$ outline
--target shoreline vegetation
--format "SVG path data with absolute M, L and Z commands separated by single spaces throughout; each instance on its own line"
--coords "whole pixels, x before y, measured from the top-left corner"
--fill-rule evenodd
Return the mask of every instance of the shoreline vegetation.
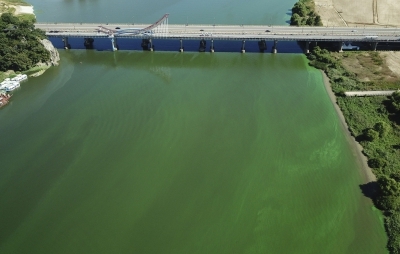
M 292 15 L 290 21 L 290 25 L 295 26 L 321 26 L 323 25 L 321 19 L 320 15 L 317 14 L 315 8 L 315 4 L 313 0 L 298 0 L 300 1 L 296 2 L 292 9 Z
M 347 52 L 343 53 L 331 52 L 316 46 L 307 57 L 310 65 L 322 71 L 324 76 L 324 84 L 343 124 L 352 135 L 355 145 L 358 149 L 364 165 L 363 175 L 367 183 L 360 186 L 361 190 L 365 196 L 371 198 L 375 206 L 383 212 L 384 218 L 384 224 L 388 238 L 387 249 L 392 253 L 400 253 L 400 124 L 400 92 L 396 92 L 391 96 L 361 97 L 348 97 L 344 96 L 344 91 L 371 90 L 387 90 L 400 88 L 400 79 L 391 73 L 380 54 L 376 52 Z M 308 18 L 310 12 L 315 13 L 310 0 L 301 0 L 294 5 L 291 21 L 291 25 L 309 25 Z
M 41 40 L 46 39 L 46 36 L 42 33 L 34 28 L 33 24 L 37 21 L 33 11 L 33 6 L 24 1 L 18 0 L 0 0 L 0 14 L 5 16 L 0 21 L 3 31 L 4 31 L 0 37 L 0 44 L 6 44 L 7 46 L 2 45 L 1 60 L 0 80 L 13 77 L 20 73 L 28 74 L 30 76 L 38 76 L 52 65 L 37 64 L 50 61 L 49 54 L 45 52 L 46 50 Z M 22 55 L 26 56 L 30 59 L 17 59 L 21 61 L 17 61 L 14 59 L 8 59 L 11 61 L 18 62 L 17 66 L 7 66 L 10 68 L 5 68 L 4 58 L 6 58 L 7 54 Z M 22 54 L 18 52 L 12 52 L 10 45 L 18 47 L 18 51 L 28 50 L 34 53 L 23 52 Z M 11 27 L 16 28 L 22 28 L 23 32 L 12 31 Z M 23 63 L 26 63 L 30 66 L 22 67 Z M 41 57 L 34 57 L 34 55 L 41 55 Z M 19 42 L 26 42 L 17 44 Z

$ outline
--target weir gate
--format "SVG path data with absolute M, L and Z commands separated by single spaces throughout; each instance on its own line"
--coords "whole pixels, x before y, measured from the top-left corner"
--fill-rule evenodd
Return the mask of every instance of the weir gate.
M 35 27 L 45 31 L 47 36 L 57 48 L 74 49 L 121 50 L 158 50 L 162 51 L 237 52 L 269 52 L 273 53 L 284 52 L 303 52 L 308 53 L 311 44 L 316 45 L 320 42 L 329 42 L 335 46 L 335 50 L 341 51 L 346 49 L 357 50 L 361 47 L 372 50 L 376 50 L 380 47 L 391 49 L 400 48 L 400 31 L 395 27 L 302 27 L 255 25 L 223 25 L 211 24 L 207 25 L 185 24 L 172 25 L 168 23 L 168 14 L 166 14 L 154 24 L 100 24 L 78 23 L 36 23 Z

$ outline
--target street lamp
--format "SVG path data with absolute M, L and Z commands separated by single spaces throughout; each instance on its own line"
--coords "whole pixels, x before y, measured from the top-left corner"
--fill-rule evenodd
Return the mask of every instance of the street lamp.
M 213 31 L 215 34 L 215 16 L 214 18 Z

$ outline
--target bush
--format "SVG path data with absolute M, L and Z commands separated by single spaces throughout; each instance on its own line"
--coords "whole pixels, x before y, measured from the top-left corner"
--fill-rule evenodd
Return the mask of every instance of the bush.
M 373 141 L 379 138 L 379 133 L 373 129 L 366 129 L 363 134 L 366 140 L 371 141 Z
M 295 26 L 301 26 L 305 25 L 312 26 L 322 26 L 322 22 L 320 16 L 316 14 L 314 2 L 309 0 L 299 0 L 299 1 L 295 3 L 292 9 L 292 15 L 290 21 L 290 25 Z
M 381 168 L 385 166 L 386 165 L 386 161 L 384 159 L 380 158 L 371 158 L 373 159 L 369 159 L 368 162 L 369 167 L 374 168 Z
M 35 29 L 33 21 L 25 20 L 21 20 L 9 13 L 3 13 L 0 17 L 0 71 L 14 70 L 15 71 L 25 71 L 33 67 L 37 62 L 46 62 L 51 58 L 49 53 L 40 42 L 39 39 L 46 38 L 45 33 L 39 29 Z
M 390 125 L 385 122 L 381 121 L 377 123 L 374 126 L 374 130 L 376 130 L 379 134 L 380 137 L 386 137 L 388 133 L 389 133 L 391 129 Z

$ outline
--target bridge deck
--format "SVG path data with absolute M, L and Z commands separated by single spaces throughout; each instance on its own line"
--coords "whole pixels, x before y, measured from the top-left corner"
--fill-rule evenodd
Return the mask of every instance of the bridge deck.
M 400 42 L 400 31 L 395 27 L 380 28 L 348 27 L 302 27 L 280 26 L 254 25 L 192 25 L 178 24 L 174 25 L 168 24 L 168 33 L 158 34 L 121 34 L 115 33 L 114 37 L 131 38 L 147 38 L 149 37 L 171 39 L 202 39 L 200 38 L 227 40 L 267 40 L 290 41 L 354 41 L 377 42 Z M 141 29 L 149 26 L 149 24 L 100 24 L 78 23 L 36 23 L 35 27 L 46 31 L 47 36 L 54 37 L 108 37 L 109 34 L 98 32 L 100 26 L 104 27 L 117 31 L 121 31 L 134 28 Z M 117 26 L 120 29 L 116 30 Z

